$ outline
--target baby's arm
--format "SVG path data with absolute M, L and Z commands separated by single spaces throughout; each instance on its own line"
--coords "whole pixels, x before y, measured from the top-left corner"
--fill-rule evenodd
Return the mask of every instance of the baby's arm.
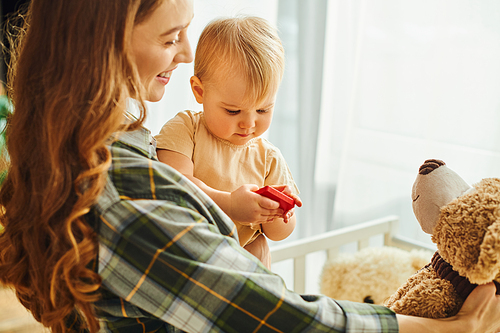
M 282 240 L 288 237 L 293 231 L 295 227 L 296 223 L 296 215 L 294 214 L 294 210 L 293 208 L 286 213 L 286 219 L 282 216 L 274 218 L 271 223 L 262 224 L 262 232 L 270 239 L 274 241 Z M 286 194 L 294 199 L 295 203 L 298 207 L 302 207 L 302 203 L 299 197 L 291 193 L 289 186 L 273 186 Z
M 232 192 L 229 192 L 217 190 L 207 185 L 202 181 L 194 176 L 194 166 L 192 160 L 186 156 L 180 153 L 164 149 L 157 149 L 158 160 L 171 166 L 193 182 L 204 192 L 232 219 L 241 223 L 265 223 L 272 221 L 276 216 L 280 216 L 284 213 L 279 207 L 278 203 L 268 198 L 259 195 L 253 192 L 259 188 L 255 185 L 244 185 Z
M 275 218 L 271 223 L 262 224 L 262 230 L 265 235 L 271 240 L 276 241 L 282 240 L 288 237 L 293 231 L 295 227 L 296 223 L 296 218 L 294 213 L 286 224 L 282 217 Z

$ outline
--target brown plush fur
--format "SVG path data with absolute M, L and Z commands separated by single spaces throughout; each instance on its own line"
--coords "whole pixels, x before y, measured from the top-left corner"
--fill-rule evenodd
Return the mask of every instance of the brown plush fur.
M 500 267 L 500 179 L 484 179 L 475 186 L 475 190 L 456 199 L 449 204 L 442 208 L 439 221 L 434 230 L 432 237 L 433 242 L 436 243 L 440 254 L 460 275 L 465 276 L 473 283 L 480 284 L 485 284 L 499 277 Z
M 383 304 L 397 313 L 416 316 L 432 318 L 441 318 L 455 315 L 461 307 L 464 301 L 455 291 L 453 285 L 448 281 L 440 278 L 436 273 L 432 267 L 426 267 L 408 279 L 405 284 L 398 289 L 396 293 Z
M 447 262 L 462 276 L 466 277 L 471 283 L 480 284 L 485 284 L 495 280 L 500 282 L 500 179 L 484 179 L 474 186 L 473 190 L 462 195 L 440 209 L 439 218 L 433 232 L 432 239 L 436 244 L 440 255 Z M 431 266 L 421 270 L 409 279 L 385 304 L 397 313 L 434 318 L 440 318 L 452 316 L 458 312 L 464 301 L 449 282 L 438 277 Z

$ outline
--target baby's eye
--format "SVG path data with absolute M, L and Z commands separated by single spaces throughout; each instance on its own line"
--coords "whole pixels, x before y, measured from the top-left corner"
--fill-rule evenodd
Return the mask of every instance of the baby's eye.
M 226 112 L 231 115 L 235 115 L 240 113 L 240 110 L 230 110 L 226 109 Z
M 257 112 L 260 113 L 266 113 L 270 111 L 267 109 L 258 109 Z

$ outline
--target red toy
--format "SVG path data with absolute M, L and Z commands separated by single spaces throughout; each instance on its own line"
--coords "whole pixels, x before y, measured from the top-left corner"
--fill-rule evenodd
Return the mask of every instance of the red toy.
M 258 189 L 260 190 L 255 191 L 255 193 L 262 195 L 280 203 L 280 208 L 281 208 L 286 212 L 293 208 L 295 206 L 295 202 L 294 199 L 282 192 L 270 186 L 265 186 L 265 187 Z

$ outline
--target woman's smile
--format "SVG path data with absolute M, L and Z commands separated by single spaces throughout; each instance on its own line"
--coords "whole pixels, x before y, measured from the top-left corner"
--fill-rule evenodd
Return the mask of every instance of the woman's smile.
M 173 71 L 174 70 L 178 67 L 176 65 L 176 67 L 168 71 L 163 72 L 157 75 L 156 78 L 160 83 L 164 85 L 168 84 L 169 81 Z

